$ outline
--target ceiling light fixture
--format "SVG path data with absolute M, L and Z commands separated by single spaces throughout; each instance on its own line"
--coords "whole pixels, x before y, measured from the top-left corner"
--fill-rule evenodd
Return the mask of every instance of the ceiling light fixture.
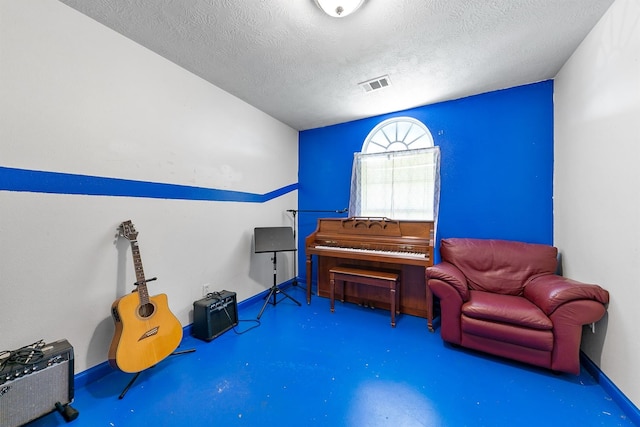
M 364 2 L 364 0 L 315 0 L 317 5 L 328 15 L 333 17 L 340 18 L 345 17 L 356 11 Z

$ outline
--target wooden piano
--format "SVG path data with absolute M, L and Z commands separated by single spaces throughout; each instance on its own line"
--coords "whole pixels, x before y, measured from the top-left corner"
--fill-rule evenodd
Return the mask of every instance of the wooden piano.
M 317 229 L 306 238 L 305 245 L 306 254 L 307 304 L 311 303 L 311 295 L 313 267 L 313 255 L 317 256 L 318 262 L 317 269 L 318 273 L 317 290 L 319 296 L 330 297 L 329 270 L 338 265 L 348 265 L 375 270 L 396 272 L 400 274 L 400 312 L 427 318 L 431 329 L 432 308 L 431 296 L 427 289 L 425 275 L 425 268 L 433 264 L 434 230 L 433 221 L 394 220 L 386 218 L 329 218 L 319 219 Z M 349 302 L 389 309 L 388 297 L 382 289 L 359 286 L 355 283 L 347 283 L 344 287 L 344 299 Z

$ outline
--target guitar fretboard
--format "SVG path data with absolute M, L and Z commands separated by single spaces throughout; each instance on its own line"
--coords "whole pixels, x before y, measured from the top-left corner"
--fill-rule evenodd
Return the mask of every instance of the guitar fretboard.
M 149 296 L 145 277 L 141 259 L 140 250 L 138 244 L 136 240 L 131 240 L 131 246 L 135 272 L 138 291 L 141 305 L 149 304 Z

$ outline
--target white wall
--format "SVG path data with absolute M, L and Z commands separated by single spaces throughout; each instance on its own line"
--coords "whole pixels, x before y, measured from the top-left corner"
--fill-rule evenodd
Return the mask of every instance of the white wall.
M 247 104 L 55 0 L 0 0 L 0 167 L 7 167 L 166 183 L 264 194 L 297 183 L 297 132 Z M 296 190 L 264 203 L 218 202 L 0 191 L 0 350 L 12 350 L 40 339 L 51 341 L 66 337 L 75 348 L 76 373 L 105 361 L 114 328 L 109 309 L 115 299 L 132 290 L 135 279 L 129 242 L 116 236 L 117 226 L 129 218 L 136 226 L 146 278 L 157 276 L 158 280 L 149 284 L 150 294 L 167 293 L 171 309 L 184 326 L 192 322 L 193 302 L 202 297 L 202 284 L 210 282 L 212 290 L 234 290 L 241 301 L 272 286 L 272 266 L 269 254 L 252 254 L 253 227 L 292 225 L 286 210 L 297 207 Z M 280 281 L 293 276 L 292 256 L 288 252 L 278 261 Z
M 637 0 L 617 0 L 561 70 L 555 80 L 555 123 L 554 242 L 563 253 L 564 274 L 572 278 L 598 284 L 609 290 L 611 299 L 607 316 L 597 325 L 596 334 L 584 333 L 583 350 L 636 406 L 640 406 L 640 341 L 638 329 L 640 321 L 640 4 Z

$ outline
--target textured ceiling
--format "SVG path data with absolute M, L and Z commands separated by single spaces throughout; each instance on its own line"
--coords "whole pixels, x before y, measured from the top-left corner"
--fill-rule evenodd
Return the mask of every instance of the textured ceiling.
M 298 130 L 304 130 L 553 78 L 565 62 L 614 0 L 369 0 L 353 15 L 338 19 L 325 16 L 311 0 L 59 0 Z M 367 93 L 357 84 L 384 75 L 389 75 L 391 86 Z

